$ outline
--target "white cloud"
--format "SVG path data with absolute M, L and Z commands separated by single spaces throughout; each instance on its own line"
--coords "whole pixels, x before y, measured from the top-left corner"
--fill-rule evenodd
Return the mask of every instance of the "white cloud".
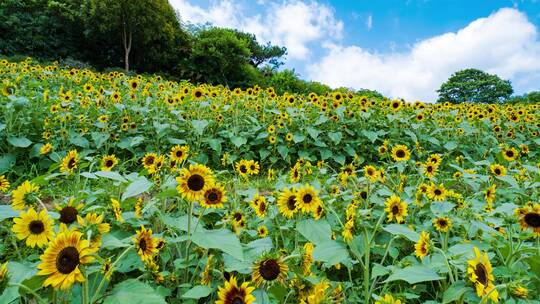
M 373 19 L 372 14 L 369 14 L 366 21 L 366 26 L 368 30 L 371 30 L 373 25 Z
M 459 31 L 447 33 L 417 42 L 408 50 L 381 54 L 368 51 L 358 46 L 346 46 L 335 44 L 327 46 L 328 53 L 315 63 L 308 65 L 307 69 L 309 78 L 334 86 L 375 89 L 393 97 L 402 97 L 412 100 L 420 99 L 431 102 L 436 99 L 436 89 L 455 71 L 466 68 L 478 68 L 511 80 L 517 92 L 539 89 L 540 77 L 540 44 L 536 27 L 530 22 L 524 14 L 515 9 L 504 8 L 485 18 L 477 19 Z
M 307 60 L 311 53 L 310 49 L 315 42 L 334 42 L 342 38 L 343 23 L 335 18 L 333 8 L 315 1 L 307 2 L 294 0 L 288 1 L 266 3 L 263 14 L 247 15 L 243 7 L 236 2 L 231 0 L 212 1 L 207 9 L 184 0 L 170 0 L 171 5 L 180 12 L 181 21 L 195 23 L 211 23 L 217 26 L 235 28 L 255 34 L 259 40 L 264 42 L 269 41 L 274 44 L 287 47 L 288 57 L 294 59 Z

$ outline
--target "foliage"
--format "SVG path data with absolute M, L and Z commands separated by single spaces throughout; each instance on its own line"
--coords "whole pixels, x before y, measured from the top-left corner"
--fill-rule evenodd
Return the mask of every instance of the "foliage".
M 454 73 L 437 91 L 439 95 L 438 102 L 445 102 L 460 103 L 464 102 L 483 103 L 495 103 L 504 101 L 510 97 L 513 91 L 510 81 L 501 79 L 496 75 L 492 75 L 476 69 L 466 69 Z

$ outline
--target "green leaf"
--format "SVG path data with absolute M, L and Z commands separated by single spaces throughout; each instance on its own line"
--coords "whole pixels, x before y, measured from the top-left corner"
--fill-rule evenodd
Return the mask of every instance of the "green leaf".
M 25 137 L 17 137 L 11 136 L 7 138 L 7 141 L 13 146 L 23 148 L 29 147 L 32 143 L 32 141 L 31 141 Z
M 99 177 L 102 177 L 114 180 L 121 182 L 127 182 L 127 181 L 122 175 L 117 172 L 111 171 L 98 171 L 93 174 Z
M 410 266 L 402 269 L 399 269 L 390 275 L 388 279 L 384 282 L 389 282 L 398 280 L 402 280 L 407 282 L 410 284 L 416 284 L 421 282 L 441 280 L 443 278 L 438 275 L 433 269 L 423 266 Z
M 453 210 L 454 206 L 455 205 L 449 202 L 433 202 L 432 204 L 431 202 L 430 208 L 433 213 L 437 215 L 440 214 L 444 214 L 449 212 Z
M 93 133 L 91 135 L 92 139 L 96 145 L 97 148 L 99 148 L 110 138 L 110 134 L 106 133 L 96 132 L 91 132 Z
M 328 135 L 331 140 L 336 144 L 339 144 L 342 138 L 343 134 L 340 132 L 329 132 Z
M 192 120 L 191 123 L 197 135 L 198 134 L 200 137 L 203 133 L 205 128 L 208 126 L 209 122 L 206 120 Z
M 420 238 L 420 235 L 416 232 L 408 228 L 407 226 L 398 224 L 391 224 L 384 227 L 382 229 L 394 235 L 398 235 L 406 237 L 408 239 L 413 242 L 417 242 Z
M 517 182 L 514 177 L 507 175 L 504 176 L 497 176 L 496 178 L 507 183 L 513 187 L 511 188 L 517 189 L 521 188 Z
M 236 136 L 231 138 L 231 142 L 238 148 L 247 143 L 247 139 L 243 137 Z
M 15 165 L 16 161 L 16 156 L 13 154 L 4 154 L 4 155 L 0 157 L 0 174 L 3 173 L 7 172 L 9 170 Z
M 297 231 L 301 234 L 310 242 L 316 244 L 320 244 L 331 240 L 331 227 L 326 220 L 320 220 L 306 219 L 298 222 L 296 227 Z
M 6 219 L 13 218 L 19 216 L 20 212 L 20 211 L 13 210 L 12 206 L 10 205 L 0 205 L 0 222 Z
M 212 292 L 212 288 L 203 285 L 199 285 L 192 288 L 182 295 L 183 299 L 184 298 L 198 299 L 206 297 Z
M 286 146 L 282 145 L 281 145 L 277 147 L 278 152 L 282 158 L 282 159 L 286 159 L 287 155 L 288 157 L 289 150 Z
M 448 142 L 444 145 L 444 148 L 450 151 L 451 151 L 457 148 L 457 146 L 458 146 L 456 142 L 452 141 Z
M 450 286 L 444 293 L 443 296 L 443 304 L 450 303 L 456 301 L 461 298 L 464 293 L 470 288 L 466 286 L 464 282 L 458 281 Z
M 149 190 L 153 185 L 153 183 L 143 176 L 140 176 L 131 183 L 126 189 L 122 195 L 122 201 L 126 200 L 128 198 L 136 196 Z
M 333 240 L 330 240 L 317 244 L 313 251 L 313 256 L 315 260 L 321 261 L 329 264 L 330 265 L 335 265 L 339 263 L 342 263 L 348 259 L 349 255 L 347 250 L 344 245 Z
M 229 230 L 221 229 L 217 230 L 203 230 L 201 231 L 197 230 L 192 236 L 192 241 L 199 246 L 206 249 L 218 249 L 232 256 L 237 259 L 242 260 L 244 259 L 244 257 L 241 244 L 236 234 L 235 234 Z
M 321 132 L 316 129 L 309 127 L 307 127 L 306 130 L 311 137 L 316 140 L 317 139 L 319 134 L 321 134 L 319 133 Z
M 85 138 L 82 136 L 78 134 L 73 133 L 70 135 L 69 142 L 76 146 L 83 148 L 88 148 L 89 146 L 89 141 Z
M 122 304 L 126 303 L 135 304 L 166 304 L 166 303 L 163 297 L 155 292 L 155 290 L 150 286 L 146 284 L 135 279 L 128 279 L 114 286 L 114 287 L 110 295 L 106 297 L 103 303 L 106 304 Z

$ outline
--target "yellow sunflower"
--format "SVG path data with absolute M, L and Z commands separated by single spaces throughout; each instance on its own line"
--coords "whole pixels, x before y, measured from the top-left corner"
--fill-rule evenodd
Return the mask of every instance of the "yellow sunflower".
M 67 290 L 76 282 L 84 282 L 84 277 L 78 266 L 90 263 L 95 259 L 92 255 L 99 249 L 90 247 L 88 241 L 84 239 L 82 233 L 68 230 L 59 234 L 55 239 L 50 242 L 48 247 L 40 257 L 41 263 L 37 266 L 39 270 L 38 275 L 44 275 L 49 277 L 44 281 L 43 286 L 51 286 L 55 289 Z
M 226 193 L 224 187 L 217 183 L 214 183 L 205 190 L 204 194 L 204 198 L 201 202 L 201 205 L 206 208 L 223 208 L 223 203 L 227 201 Z
M 205 192 L 209 186 L 211 186 L 214 180 L 211 169 L 203 165 L 196 164 L 194 165 L 190 165 L 189 168 L 190 169 L 184 168 L 180 171 L 180 176 L 176 177 L 176 181 L 178 182 L 177 190 L 185 199 L 192 200 L 198 200 L 203 197 Z
M 407 146 L 403 145 L 397 145 L 392 148 L 391 154 L 394 161 L 406 161 L 410 159 L 410 152 Z
M 101 237 L 110 231 L 110 224 L 104 222 L 104 215 L 102 214 L 99 215 L 95 213 L 88 213 L 84 218 L 79 215 L 77 217 L 77 221 L 80 226 L 82 231 L 86 234 L 91 230 L 90 246 L 97 248 L 101 247 Z
M 283 285 L 286 278 L 288 274 L 288 267 L 281 259 L 277 258 L 267 257 L 263 257 L 253 265 L 252 276 L 252 282 L 258 287 L 265 283 L 271 284 L 277 282 Z
M 266 237 L 268 234 L 268 228 L 264 225 L 260 225 L 262 226 L 259 226 L 257 230 L 258 234 L 259 237 L 262 238 Z
M 6 192 L 8 191 L 10 187 L 10 183 L 9 182 L 5 176 L 6 175 L 0 175 L 0 192 Z
M 146 169 L 148 170 L 153 167 L 155 162 L 157 158 L 157 154 L 155 153 L 147 153 L 142 159 L 142 163 L 145 168 Z
M 534 236 L 540 237 L 540 204 L 535 203 L 522 208 L 518 208 L 516 212 L 518 215 L 520 225 L 523 231 L 528 229 L 532 230 Z
M 379 178 L 377 169 L 373 166 L 369 165 L 366 165 L 364 168 L 364 176 L 371 182 L 376 182 Z
M 436 175 L 438 168 L 436 164 L 430 161 L 428 161 L 422 165 L 423 167 L 423 175 L 431 179 Z
M 493 164 L 491 165 L 490 166 L 490 170 L 493 175 L 498 176 L 505 176 L 507 171 L 505 167 L 499 164 Z
M 58 211 L 60 215 L 59 221 L 67 225 L 74 223 L 77 219 L 79 212 L 83 207 L 84 206 L 82 203 L 74 204 L 75 200 L 74 198 L 70 198 L 67 204 L 60 205 L 56 205 L 55 207 Z
M 404 222 L 404 217 L 406 217 L 408 213 L 407 207 L 407 203 L 401 200 L 401 198 L 396 195 L 392 195 L 392 196 L 388 198 L 385 202 L 385 211 L 387 214 L 387 222 L 394 220 L 399 223 Z
M 45 210 L 40 211 L 39 214 L 35 211 L 33 207 L 30 207 L 27 212 L 22 211 L 18 218 L 14 218 L 14 223 L 12 230 L 16 235 L 16 237 L 20 240 L 26 239 L 26 245 L 33 248 L 36 246 L 40 247 L 44 247 L 50 240 L 54 238 L 53 225 L 53 221 L 49 216 Z
M 257 194 L 250 203 L 255 212 L 257 216 L 261 218 L 265 216 L 268 210 L 268 205 L 265 197 L 258 194 Z
M 435 201 L 441 201 L 445 200 L 448 192 L 445 188 L 443 184 L 437 185 L 433 183 L 428 187 L 427 192 L 427 194 L 429 198 Z
M 15 189 L 12 193 L 12 206 L 14 210 L 21 210 L 25 209 L 30 202 L 29 199 L 29 194 L 36 193 L 39 191 L 39 187 L 31 182 L 29 181 L 25 181 Z
M 419 241 L 414 245 L 415 249 L 415 255 L 422 260 L 424 257 L 428 255 L 429 251 L 429 247 L 430 237 L 428 232 L 422 230 Z
M 124 221 L 122 214 L 121 205 L 119 201 L 115 199 L 111 198 L 111 206 L 116 219 L 118 222 L 123 223 Z
M 296 212 L 298 212 L 298 209 L 296 201 L 296 191 L 294 188 L 290 189 L 285 188 L 280 194 L 277 201 L 279 212 L 284 216 L 289 219 L 293 217 Z
M 507 148 L 503 149 L 502 154 L 503 158 L 508 161 L 510 162 L 515 160 L 518 156 L 519 154 L 516 148 L 512 147 L 511 148 Z
M 170 159 L 176 162 L 177 163 L 181 163 L 187 159 L 189 150 L 189 146 L 182 146 L 176 145 L 171 149 L 170 154 Z
M 385 294 L 384 297 L 380 298 L 379 300 L 374 303 L 377 304 L 402 304 L 401 300 L 397 299 L 393 299 L 395 298 L 393 296 L 389 294 Z
M 53 147 L 51 143 L 46 143 L 46 144 L 40 147 L 40 153 L 41 155 L 45 155 L 50 153 L 52 151 Z
M 259 164 L 258 162 L 253 160 L 248 160 L 246 164 L 247 168 L 247 173 L 250 175 L 255 175 L 259 174 L 260 168 Z
M 72 150 L 68 152 L 68 153 L 63 159 L 60 168 L 60 172 L 65 173 L 73 173 L 77 166 L 79 160 L 78 158 L 78 154 L 77 150 Z
M 249 164 L 247 160 L 240 160 L 238 163 L 237 161 L 235 165 L 236 171 L 241 175 L 239 176 L 246 177 L 249 173 L 248 164 L 249 166 Z
M 110 171 L 118 164 L 118 160 L 114 154 L 112 155 L 104 155 L 101 161 L 101 170 L 104 171 Z
M 496 184 L 493 184 L 493 185 L 486 189 L 485 193 L 485 197 L 486 201 L 488 204 L 492 204 L 495 199 L 496 189 Z
M 224 286 L 219 287 L 218 294 L 218 299 L 214 304 L 251 304 L 255 301 L 255 297 L 251 294 L 256 288 L 249 286 L 249 282 L 245 282 L 239 287 L 236 279 L 233 275 L 229 280 L 225 282 Z
M 305 213 L 314 212 L 318 209 L 317 208 L 321 203 L 321 201 L 316 190 L 315 190 L 313 186 L 307 184 L 299 188 L 296 194 L 296 205 L 298 209 L 303 210 L 301 211 Z
M 450 218 L 446 217 L 442 217 L 438 218 L 435 218 L 433 221 L 433 225 L 437 231 L 446 232 L 452 227 L 452 222 Z
M 158 253 L 158 249 L 156 247 L 156 242 L 152 235 L 152 230 L 150 229 L 146 230 L 144 226 L 141 226 L 141 229 L 136 231 L 136 235 L 133 241 L 135 244 L 135 248 L 140 257 L 143 262 L 151 261 L 154 255 Z
M 467 273 L 470 281 L 474 284 L 478 296 L 482 297 L 489 294 L 489 298 L 494 302 L 498 302 L 498 292 L 495 288 L 494 283 L 494 277 L 492 273 L 492 267 L 488 257 L 487 252 L 482 254 L 478 248 L 474 247 L 475 258 L 468 261 Z

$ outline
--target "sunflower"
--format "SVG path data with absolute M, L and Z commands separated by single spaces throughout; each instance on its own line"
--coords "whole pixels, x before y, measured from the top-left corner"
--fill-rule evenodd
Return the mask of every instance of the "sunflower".
M 296 201 L 296 193 L 297 195 L 295 188 L 290 189 L 286 188 L 285 188 L 280 194 L 277 202 L 279 211 L 282 215 L 289 219 L 293 217 L 294 215 L 298 210 L 297 204 Z
M 8 262 L 7 261 L 1 264 L 0 265 L 0 291 L 4 292 L 7 285 L 9 281 L 10 277 L 7 266 L 8 266 Z
M 90 244 L 92 247 L 99 248 L 101 245 L 101 237 L 110 231 L 110 224 L 104 222 L 104 215 L 102 214 L 99 215 L 95 213 L 88 213 L 84 218 L 79 215 L 77 217 L 77 221 L 80 226 L 82 231 L 86 235 L 88 231 L 91 231 L 90 236 L 91 234 Z
M 262 238 L 266 237 L 268 234 L 268 228 L 264 225 L 260 225 L 262 226 L 259 226 L 257 230 L 258 234 L 259 237 Z
M 494 281 L 494 277 L 492 273 L 492 267 L 488 257 L 487 252 L 482 254 L 478 248 L 474 247 L 475 258 L 468 261 L 467 273 L 470 281 L 474 284 L 478 296 L 481 297 L 485 296 L 489 294 L 489 298 L 494 302 L 498 302 L 498 292 L 493 283 Z
M 419 241 L 414 245 L 415 249 L 415 255 L 422 260 L 424 257 L 428 255 L 429 251 L 429 242 L 430 240 L 429 233 L 425 231 L 422 231 L 420 237 Z
M 423 174 L 427 177 L 431 179 L 436 175 L 438 168 L 436 164 L 430 161 L 428 161 L 422 165 L 423 167 Z
M 68 202 L 67 204 L 61 205 L 57 205 L 55 206 L 58 211 L 60 215 L 59 221 L 67 225 L 71 224 L 77 221 L 77 219 L 79 212 L 83 207 L 84 205 L 80 203 L 76 205 L 74 203 L 75 199 L 71 198 Z
M 377 173 L 377 169 L 374 166 L 368 165 L 364 167 L 364 176 L 371 182 L 375 182 L 377 181 L 379 177 Z
M 252 277 L 252 282 L 258 287 L 265 283 L 271 284 L 272 283 L 277 282 L 283 285 L 288 273 L 288 267 L 281 259 L 277 258 L 268 257 L 264 257 L 253 264 Z
M 519 208 L 516 210 L 519 217 L 519 222 L 522 230 L 531 229 L 533 233 L 536 237 L 540 237 L 540 204 L 535 203 L 522 208 Z
M 199 100 L 203 98 L 204 96 L 204 91 L 200 88 L 196 88 L 192 90 L 192 96 L 194 100 Z
M 123 223 L 124 221 L 122 214 L 121 205 L 119 201 L 115 199 L 111 198 L 111 206 L 116 219 L 118 222 Z
M 296 204 L 297 208 L 301 210 L 305 213 L 312 212 L 316 212 L 317 208 L 321 203 L 321 201 L 318 195 L 313 186 L 307 184 L 299 189 L 296 194 Z
M 201 205 L 206 208 L 223 208 L 223 203 L 227 201 L 226 193 L 223 186 L 217 183 L 214 183 L 206 189 L 203 195 L 204 199 L 201 201 Z
M 198 200 L 205 195 L 204 194 L 208 187 L 212 185 L 213 181 L 212 171 L 208 167 L 198 164 L 190 165 L 189 168 L 190 169 L 184 168 L 180 171 L 180 176 L 176 177 L 176 181 L 178 182 L 177 190 L 185 199 L 192 200 Z
M 131 79 L 129 82 L 129 86 L 132 90 L 136 90 L 138 88 L 139 84 L 138 80 L 136 79 Z
M 10 183 L 9 182 L 5 176 L 6 175 L 0 175 L 0 192 L 6 192 L 8 191 L 10 187 Z
M 402 304 L 401 300 L 397 299 L 396 298 L 395 300 L 393 296 L 389 294 L 385 294 L 384 297 L 381 298 L 374 303 L 377 304 Z
M 265 197 L 258 194 L 257 193 L 251 202 L 251 205 L 255 212 L 257 216 L 261 218 L 265 216 L 268 210 L 268 205 Z
M 391 152 L 393 160 L 396 161 L 406 161 L 410 159 L 410 152 L 407 146 L 403 145 L 397 145 L 393 147 Z
M 187 159 L 189 150 L 189 146 L 181 146 L 177 145 L 173 147 L 170 152 L 170 159 L 177 162 L 177 163 L 181 163 Z
M 241 160 L 238 162 L 236 162 L 235 166 L 236 170 L 242 177 L 246 177 L 249 173 L 248 169 L 249 163 L 247 160 Z
M 446 217 L 441 217 L 433 220 L 433 225 L 437 231 L 443 232 L 447 232 L 452 226 L 452 222 L 450 218 Z
M 115 155 L 114 154 L 112 155 L 105 155 L 101 160 L 101 170 L 104 171 L 111 171 L 118 163 L 118 161 Z
M 50 153 L 52 151 L 53 147 L 51 143 L 47 143 L 40 147 L 40 151 L 39 149 L 41 155 L 45 155 Z
M 20 217 L 14 219 L 14 223 L 12 230 L 16 235 L 16 237 L 20 240 L 26 239 L 26 245 L 33 248 L 36 246 L 40 247 L 44 247 L 50 240 L 54 238 L 53 225 L 53 221 L 44 209 L 38 213 L 31 206 L 27 212 L 21 212 Z
M 428 162 L 430 162 L 434 164 L 434 166 L 440 166 L 442 162 L 442 158 L 440 154 L 438 154 L 434 153 L 436 154 L 431 154 L 427 161 Z
M 44 275 L 49 277 L 44 281 L 43 286 L 47 286 L 51 285 L 55 289 L 65 290 L 70 288 L 73 283 L 78 282 L 84 282 L 84 277 L 78 266 L 90 263 L 95 259 L 92 255 L 99 249 L 90 247 L 88 241 L 84 239 L 82 233 L 68 230 L 59 234 L 55 239 L 50 242 L 48 247 L 40 257 L 41 263 L 37 266 L 39 270 L 38 275 Z
M 428 187 L 427 192 L 427 194 L 429 198 L 435 201 L 441 201 L 445 200 L 448 192 L 445 188 L 443 184 L 437 185 L 433 183 Z
M 158 253 L 158 249 L 156 247 L 156 242 L 152 235 L 152 230 L 150 229 L 146 230 L 144 226 L 141 226 L 141 229 L 136 231 L 136 236 L 132 239 L 135 244 L 135 248 L 140 257 L 143 262 L 151 261 L 156 253 Z
M 157 158 L 157 154 L 155 153 L 148 153 L 143 157 L 142 162 L 143 166 L 148 170 L 154 165 L 155 161 Z
M 60 172 L 65 173 L 73 173 L 77 166 L 79 160 L 78 158 L 78 154 L 77 150 L 72 150 L 68 152 L 68 153 L 63 159 L 60 168 Z
M 493 185 L 486 189 L 485 194 L 485 198 L 487 203 L 492 204 L 495 199 L 496 188 L 496 184 L 493 184 Z
M 251 294 L 256 288 L 249 286 L 249 282 L 245 282 L 239 287 L 235 277 L 231 275 L 231 278 L 227 281 L 225 283 L 223 287 L 219 287 L 218 294 L 218 299 L 214 304 L 251 304 L 255 301 L 255 297 Z
M 387 222 L 394 220 L 399 223 L 404 222 L 404 217 L 406 217 L 408 213 L 407 208 L 407 203 L 401 200 L 401 198 L 396 195 L 393 195 L 385 201 L 385 212 L 387 212 Z
M 509 148 L 507 148 L 503 149 L 502 154 L 504 159 L 510 162 L 515 160 L 518 156 L 519 155 L 517 149 L 513 147 Z
M 497 164 L 494 164 L 490 165 L 490 170 L 493 175 L 498 176 L 505 176 L 507 171 L 505 167 L 503 165 Z
M 253 160 L 248 160 L 246 164 L 247 168 L 247 173 L 250 175 L 255 175 L 259 174 L 260 168 L 259 164 L 258 162 Z
M 39 191 L 39 187 L 36 185 L 29 181 L 25 181 L 15 189 L 12 193 L 12 208 L 15 210 L 22 210 L 26 208 L 26 206 L 29 202 L 29 194 L 36 193 Z

